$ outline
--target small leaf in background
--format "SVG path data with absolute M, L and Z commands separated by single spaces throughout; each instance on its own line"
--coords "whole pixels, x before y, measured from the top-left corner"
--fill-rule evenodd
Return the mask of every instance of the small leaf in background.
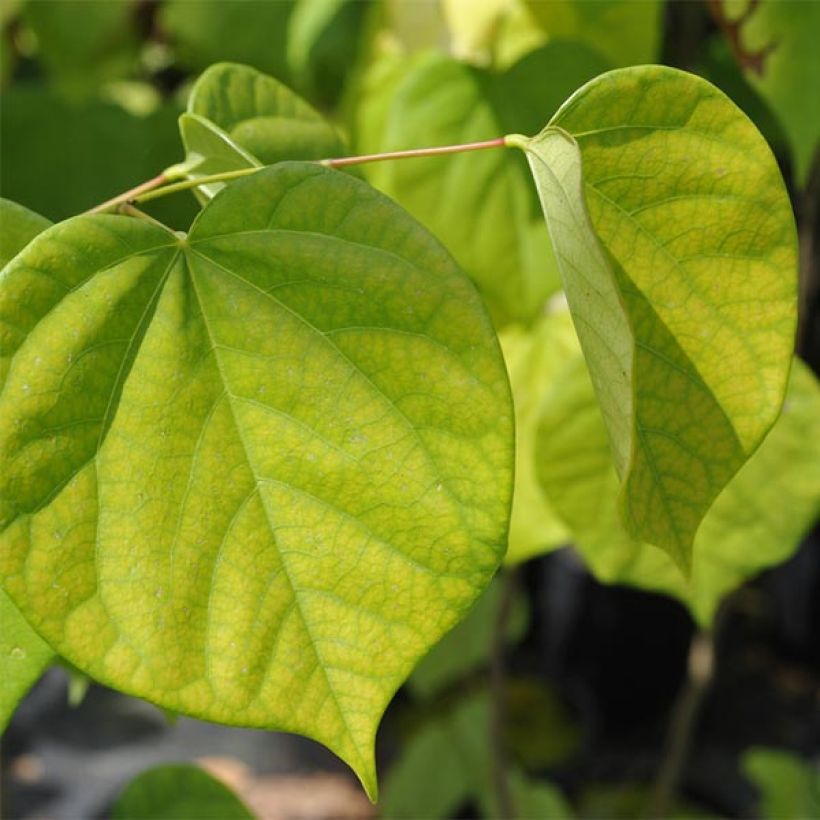
M 77 217 L 41 233 L 5 270 L 2 303 L 5 380 L 0 395 L 0 442 L 3 458 L 0 569 L 7 591 L 34 625 L 70 662 L 99 681 L 180 712 L 222 722 L 294 731 L 320 740 L 353 766 L 371 796 L 376 792 L 373 741 L 382 711 L 422 655 L 466 613 L 495 573 L 505 549 L 512 481 L 513 423 L 507 378 L 492 327 L 474 288 L 438 242 L 394 203 L 348 175 L 306 163 L 282 163 L 231 184 L 207 205 L 185 240 L 141 220 L 106 215 Z
M 660 0 L 570 0 L 526 0 L 530 13 L 551 39 L 573 40 L 594 48 L 615 67 L 655 62 L 658 58 L 661 44 L 664 3 Z
M 37 680 L 46 668 L 55 658 L 55 653 L 30 626 L 17 608 L 0 587 L 0 735 L 4 731 L 18 703 Z
M 779 412 L 786 385 L 796 322 L 796 236 L 790 203 L 776 163 L 759 132 L 722 92 L 694 75 L 657 65 L 614 71 L 590 82 L 567 101 L 545 130 L 535 138 L 509 137 L 527 152 L 556 249 L 566 294 L 602 409 L 621 482 L 620 504 L 630 534 L 666 549 L 682 570 L 690 568 L 692 541 L 702 518 L 721 490 L 760 443 Z
M 616 511 L 618 484 L 601 415 L 584 363 L 581 359 L 554 382 L 544 401 L 537 446 L 539 475 L 546 493 L 569 527 L 578 548 L 593 573 L 605 583 L 620 583 L 664 592 L 683 600 L 701 626 L 709 628 L 721 598 L 765 568 L 786 560 L 798 546 L 801 538 L 820 513 L 820 384 L 800 360 L 794 360 L 790 383 L 782 413 L 760 447 L 721 493 L 704 519 L 695 539 L 691 578 L 686 584 L 665 552 L 628 537 Z
M 401 203 L 440 238 L 478 285 L 498 326 L 513 320 L 530 323 L 559 284 L 548 237 L 541 220 L 538 205 L 525 166 L 519 158 L 501 149 L 369 165 L 364 170 L 373 184 Z M 369 88 L 366 79 L 358 121 L 356 150 L 365 153 L 476 141 L 497 137 L 512 130 L 536 130 L 574 88 L 608 67 L 598 56 L 579 45 L 555 44 L 531 53 L 503 74 L 473 68 L 436 53 L 401 62 L 388 57 L 386 69 L 376 62 Z
M 765 820 L 801 820 L 818 816 L 820 809 L 820 771 L 815 764 L 808 762 L 796 754 L 781 750 L 764 748 L 752 748 L 743 753 L 741 765 L 743 772 L 756 786 L 759 794 L 759 816 Z
M 75 99 L 90 96 L 102 82 L 125 77 L 132 71 L 138 55 L 139 44 L 137 35 L 136 18 L 137 3 L 132 0 L 74 0 L 70 3 L 63 0 L 36 0 L 25 5 L 25 17 L 37 38 L 39 56 L 47 68 L 51 84 L 67 96 Z
M 48 219 L 11 200 L 0 198 L 0 223 L 2 227 L 0 234 L 0 268 L 2 268 L 36 236 L 52 224 Z
M 208 820 L 252 820 L 254 816 L 237 795 L 221 782 L 197 766 L 180 764 L 159 766 L 141 773 L 128 784 L 115 802 L 111 813 L 114 820 Z
M 579 794 L 577 815 L 585 820 L 632 820 L 647 816 L 647 808 L 652 798 L 652 789 L 651 784 L 628 782 L 617 784 L 601 784 L 593 783 L 584 785 Z M 686 801 L 675 799 L 664 816 L 668 820 L 695 820 L 699 818 L 706 820 L 715 820 L 716 816 L 715 811 L 710 811 Z
M 712 0 L 712 8 L 748 80 L 765 98 L 780 119 L 791 144 L 795 162 L 795 175 L 798 185 L 805 185 L 820 144 L 820 50 L 816 47 L 820 28 L 820 3 L 797 0 L 764 0 L 739 6 L 720 0 Z
M 297 0 L 293 13 L 290 18 L 287 45 L 287 60 L 296 86 L 309 98 L 324 108 L 337 103 L 345 87 L 349 74 L 355 67 L 357 54 L 364 39 L 367 18 L 373 6 L 360 0 Z
M 493 636 L 503 593 L 503 580 L 496 577 L 476 602 L 466 617 L 441 639 L 419 663 L 408 680 L 407 685 L 410 691 L 419 698 L 431 698 L 466 675 L 486 666 L 493 640 Z M 526 599 L 518 594 L 514 598 L 507 626 L 506 639 L 510 645 L 520 640 L 526 630 L 529 618 Z
M 505 563 L 515 564 L 546 552 L 568 542 L 570 535 L 566 525 L 553 508 L 538 479 L 536 471 L 536 436 L 543 396 L 562 369 L 575 362 L 581 352 L 568 310 L 558 306 L 528 329 L 515 325 L 506 326 L 499 335 L 512 388 L 516 419 L 516 464 L 512 514 Z
M 383 798 L 378 805 L 382 818 L 428 818 L 432 820 L 449 817 L 468 807 L 479 808 L 481 817 L 489 818 L 499 817 L 489 748 L 490 706 L 487 692 L 479 691 L 462 698 L 454 705 L 428 719 L 403 745 L 401 754 L 386 776 Z M 508 773 L 512 797 L 519 817 L 555 818 L 562 820 L 574 816 L 560 790 L 546 781 L 531 779 L 515 764 L 510 764 Z
M 286 61 L 288 26 L 295 3 L 291 0 L 232 0 L 228 2 L 214 2 L 210 0 L 168 0 L 159 8 L 158 23 L 173 47 L 180 63 L 193 71 L 202 70 L 215 63 L 226 61 L 242 62 L 284 81 L 288 81 L 290 74 Z
M 314 160 L 336 156 L 343 151 L 343 145 L 335 129 L 317 112 L 296 94 L 276 80 L 248 66 L 229 63 L 222 63 L 209 67 L 198 79 L 191 91 L 188 103 L 188 111 L 209 120 L 223 130 L 237 143 L 266 165 L 289 159 Z

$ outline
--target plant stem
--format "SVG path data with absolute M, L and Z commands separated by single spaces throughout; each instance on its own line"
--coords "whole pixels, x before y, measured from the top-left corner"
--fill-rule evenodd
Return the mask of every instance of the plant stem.
M 176 234 L 173 229 L 141 210 L 126 202 L 118 204 L 117 212 L 146 221 L 176 236 Z
M 164 184 L 168 180 L 164 172 L 155 177 L 96 206 L 85 212 L 88 214 L 101 213 L 110 210 L 123 203 L 133 201 L 137 201 L 137 197 L 145 192 L 150 191 Z
M 703 700 L 712 680 L 714 671 L 715 638 L 713 631 L 699 630 L 692 637 L 688 658 L 687 679 L 674 704 L 665 744 L 664 752 L 649 801 L 647 816 L 653 818 L 663 818 L 667 815 L 677 790 L 690 748 Z
M 515 817 L 515 807 L 509 780 L 509 770 L 506 746 L 505 730 L 507 714 L 505 649 L 507 632 L 513 604 L 518 587 L 516 570 L 502 570 L 502 595 L 493 630 L 490 660 L 490 760 L 497 804 L 498 816 L 508 820 Z
M 505 147 L 505 137 L 500 137 L 489 140 L 453 145 L 413 149 L 321 160 L 318 163 L 324 166 L 336 168 L 378 161 L 433 156 L 472 151 L 500 147 Z
M 169 179 L 164 173 L 91 209 L 86 213 L 99 213 L 111 210 L 122 203 L 145 202 L 179 191 L 198 187 L 205 184 L 229 181 L 253 174 L 266 166 L 241 169 L 189 179 L 164 185 Z M 500 137 L 489 140 L 461 144 L 423 148 L 320 160 L 316 162 L 324 167 L 338 168 L 378 161 L 444 155 L 506 146 L 505 137 Z

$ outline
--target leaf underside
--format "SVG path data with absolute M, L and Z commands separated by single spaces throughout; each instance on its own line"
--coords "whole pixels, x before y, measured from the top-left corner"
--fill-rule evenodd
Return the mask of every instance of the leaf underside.
M 567 297 L 609 433 L 616 467 L 622 482 L 621 505 L 626 525 L 634 537 L 664 547 L 683 570 L 688 570 L 695 531 L 719 492 L 757 447 L 779 412 L 788 374 L 795 326 L 796 239 L 789 201 L 773 157 L 758 131 L 726 97 L 706 81 L 673 69 L 651 66 L 610 72 L 586 85 L 559 110 L 549 127 L 535 138 L 509 137 L 527 152 L 549 225 Z
M 46 231 L 3 271 L 0 424 L 3 462 L 0 569 L 8 592 L 37 630 L 69 661 L 98 680 L 171 709 L 212 720 L 298 732 L 319 739 L 353 766 L 372 797 L 376 792 L 373 747 L 376 725 L 389 699 L 427 649 L 465 613 L 494 572 L 504 552 L 512 476 L 512 425 L 508 383 L 492 329 L 473 287 L 437 242 L 393 203 L 352 177 L 312 165 L 286 162 L 235 182 L 209 202 L 185 240 L 138 220 L 112 216 L 79 217 Z

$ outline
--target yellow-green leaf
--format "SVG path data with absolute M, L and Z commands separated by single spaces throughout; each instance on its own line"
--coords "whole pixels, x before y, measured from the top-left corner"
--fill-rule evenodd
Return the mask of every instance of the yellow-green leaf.
M 567 101 L 541 135 L 507 138 L 527 152 L 555 246 L 567 297 L 608 429 L 616 468 L 622 483 L 621 506 L 628 529 L 637 538 L 662 546 L 684 570 L 690 565 L 692 540 L 704 515 L 727 482 L 755 450 L 779 413 L 789 368 L 796 318 L 796 236 L 790 204 L 776 163 L 760 134 L 736 106 L 708 82 L 674 69 L 650 66 L 615 71 L 593 80 Z
M 37 630 L 76 667 L 107 684 L 179 712 L 223 722 L 298 732 L 319 739 L 347 761 L 375 796 L 374 737 L 383 708 L 423 654 L 464 615 L 491 578 L 504 554 L 512 482 L 513 434 L 508 382 L 495 336 L 475 289 L 439 243 L 395 204 L 350 176 L 305 163 L 282 163 L 232 183 L 207 204 L 186 239 L 139 220 L 113 216 L 82 216 L 56 226 L 36 238 L 2 273 L 3 385 L 0 395 L 0 450 L 4 465 L 0 512 L 0 576 L 8 593 Z
M 605 583 L 621 583 L 671 594 L 687 604 L 696 621 L 708 628 L 723 597 L 763 569 L 788 559 L 820 512 L 820 385 L 805 365 L 795 359 L 783 412 L 759 448 L 721 493 L 703 521 L 694 543 L 691 579 L 685 581 L 668 555 L 655 547 L 629 538 L 617 514 L 618 483 L 604 425 L 585 366 L 580 358 L 557 379 L 544 397 L 537 444 L 539 476 L 546 494 L 570 529 L 577 547 L 594 574 Z

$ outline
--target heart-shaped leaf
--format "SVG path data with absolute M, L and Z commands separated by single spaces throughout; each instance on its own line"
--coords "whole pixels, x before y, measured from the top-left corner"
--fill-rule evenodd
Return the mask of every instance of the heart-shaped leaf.
M 527 152 L 555 246 L 565 290 L 609 432 L 616 468 L 622 481 L 621 502 L 627 527 L 635 537 L 664 547 L 681 567 L 688 568 L 693 538 L 703 516 L 726 483 L 756 448 L 779 413 L 789 368 L 796 318 L 796 236 L 790 204 L 775 161 L 759 132 L 726 96 L 702 79 L 673 69 L 650 66 L 611 72 L 582 87 L 558 112 L 550 126 L 535 138 L 508 137 Z
M 628 537 L 617 514 L 618 481 L 612 462 L 605 426 L 583 361 L 579 358 L 556 378 L 544 396 L 537 440 L 538 475 L 549 500 L 571 529 L 576 546 L 595 575 L 605 583 L 627 584 L 673 595 L 687 604 L 696 620 L 708 629 L 723 597 L 764 568 L 788 559 L 820 512 L 820 385 L 807 367 L 795 359 L 782 414 L 757 451 L 726 486 L 706 516 L 695 538 L 691 578 L 686 582 L 666 552 Z
M 188 111 L 209 120 L 225 132 L 236 143 L 255 157 L 263 164 L 271 164 L 286 160 L 314 160 L 336 156 L 343 152 L 343 145 L 335 129 L 307 103 L 280 82 L 248 66 L 230 63 L 219 63 L 207 69 L 194 84 L 188 102 Z
M 0 571 L 8 592 L 34 626 L 73 664 L 103 682 L 177 711 L 219 721 L 299 732 L 324 742 L 356 770 L 371 796 L 376 794 L 373 742 L 379 718 L 392 695 L 427 649 L 463 616 L 497 568 L 504 551 L 512 480 L 512 415 L 506 373 L 489 320 L 472 285 L 438 243 L 394 203 L 348 175 L 309 164 L 282 163 L 231 184 L 206 206 L 186 239 L 139 220 L 113 216 L 77 217 L 43 233 L 2 272 L 4 380 L 0 401 L 2 487 Z

